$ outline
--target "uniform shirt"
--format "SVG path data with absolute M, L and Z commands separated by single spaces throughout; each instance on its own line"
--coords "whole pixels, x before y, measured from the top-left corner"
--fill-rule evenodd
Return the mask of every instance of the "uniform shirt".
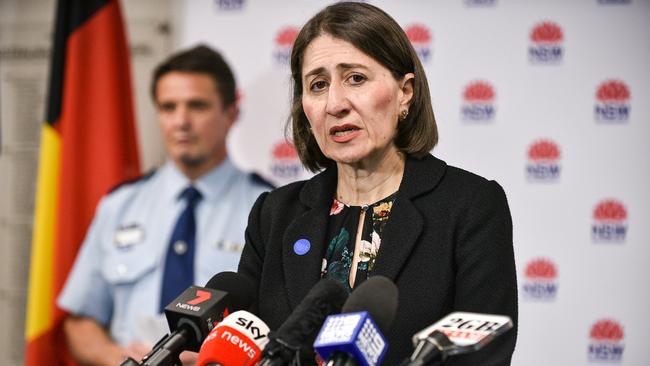
M 123 186 L 102 198 L 65 286 L 58 300 L 59 306 L 73 314 L 90 317 L 109 328 L 111 337 L 119 344 L 126 345 L 142 337 L 138 329 L 145 322 L 165 317 L 158 314 L 165 257 L 175 223 L 186 204 L 179 196 L 191 182 L 171 162 L 167 163 L 150 177 Z M 256 198 L 271 187 L 238 170 L 227 158 L 223 163 L 193 183 L 203 196 L 195 208 L 196 220 L 195 279 L 197 285 L 204 286 L 213 275 L 219 272 L 236 270 L 244 242 L 244 233 L 249 212 Z

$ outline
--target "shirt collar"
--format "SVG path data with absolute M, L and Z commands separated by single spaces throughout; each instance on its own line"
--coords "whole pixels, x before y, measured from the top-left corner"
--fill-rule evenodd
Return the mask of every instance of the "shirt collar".
M 165 191 L 167 200 L 177 200 L 185 189 L 191 184 L 200 192 L 204 200 L 213 200 L 224 195 L 226 190 L 229 186 L 229 182 L 236 172 L 235 168 L 229 158 L 225 158 L 218 166 L 209 171 L 193 182 L 180 171 L 173 162 L 168 160 L 161 169 L 167 189 Z

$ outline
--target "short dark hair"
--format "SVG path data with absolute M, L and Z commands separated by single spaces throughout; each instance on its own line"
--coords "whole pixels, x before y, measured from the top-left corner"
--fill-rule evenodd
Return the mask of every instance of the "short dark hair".
M 414 73 L 414 94 L 406 119 L 399 122 L 394 143 L 401 152 L 418 158 L 427 154 L 436 144 L 438 140 L 437 128 L 432 108 L 429 88 L 423 67 L 406 34 L 393 18 L 377 7 L 365 3 L 341 2 L 327 7 L 314 16 L 303 26 L 294 43 L 291 56 L 291 68 L 293 87 L 291 114 L 287 123 L 287 128 L 291 125 L 294 145 L 304 166 L 311 171 L 315 172 L 332 164 L 331 160 L 324 155 L 317 144 L 302 106 L 302 97 L 303 89 L 301 73 L 304 53 L 309 44 L 320 35 L 326 34 L 350 43 L 388 69 L 396 80 L 400 80 L 408 73 Z
M 204 45 L 199 45 L 190 49 L 181 51 L 174 54 L 157 66 L 153 74 L 151 86 L 151 95 L 153 100 L 156 101 L 156 92 L 157 84 L 161 77 L 170 72 L 179 72 L 200 73 L 209 75 L 213 80 L 223 102 L 224 106 L 228 106 L 235 102 L 236 98 L 236 84 L 232 71 L 221 55 L 221 54 L 209 47 Z

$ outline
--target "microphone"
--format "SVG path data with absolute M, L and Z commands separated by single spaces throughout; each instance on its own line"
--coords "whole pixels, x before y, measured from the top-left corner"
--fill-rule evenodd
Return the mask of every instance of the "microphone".
M 278 330 L 269 334 L 269 342 L 264 349 L 263 356 L 260 366 L 277 366 L 291 364 L 296 357 L 313 363 L 313 358 L 311 350 L 311 346 L 321 325 L 328 315 L 339 312 L 348 295 L 347 290 L 336 280 L 325 278 L 319 281 L 308 293 L 280 327 Z
M 344 305 L 342 314 L 328 316 L 314 344 L 314 349 L 323 360 L 328 360 L 326 365 L 354 365 L 371 366 L 380 365 L 389 345 L 382 334 L 388 331 L 395 317 L 398 303 L 398 290 L 395 284 L 384 276 L 372 276 L 354 290 Z
M 447 357 L 477 351 L 497 337 L 513 327 L 512 319 L 508 316 L 463 312 L 454 312 L 414 335 L 412 339 L 415 349 L 413 353 L 409 358 L 402 362 L 401 366 L 441 365 Z
M 166 335 L 156 343 L 150 352 L 143 357 L 139 365 L 148 366 L 163 366 L 180 364 L 179 356 L 182 351 L 190 351 L 197 352 L 202 342 L 215 325 L 232 311 L 250 307 L 255 297 L 256 289 L 252 282 L 242 275 L 234 272 L 221 272 L 212 277 L 204 287 L 192 286 L 187 289 L 171 303 L 165 307 L 165 313 L 171 333 Z M 134 365 L 134 359 L 127 359 L 120 366 Z
M 269 327 L 264 322 L 254 315 L 246 311 L 240 310 L 229 315 L 212 330 L 205 339 L 200 349 L 197 364 L 199 366 L 254 366 L 261 358 L 262 350 L 268 342 Z

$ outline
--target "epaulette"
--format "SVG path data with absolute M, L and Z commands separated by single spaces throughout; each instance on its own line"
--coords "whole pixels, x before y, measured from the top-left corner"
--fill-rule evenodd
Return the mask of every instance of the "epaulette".
M 137 182 L 148 180 L 151 176 L 153 176 L 157 169 L 153 168 L 146 173 L 133 178 L 127 179 L 120 182 L 114 186 L 109 189 L 107 193 L 108 194 L 112 193 L 118 189 L 124 186 L 136 183 Z
M 252 182 L 256 183 L 257 184 L 265 186 L 271 190 L 276 189 L 275 185 L 271 183 L 260 175 L 256 173 L 250 173 L 249 176 Z

